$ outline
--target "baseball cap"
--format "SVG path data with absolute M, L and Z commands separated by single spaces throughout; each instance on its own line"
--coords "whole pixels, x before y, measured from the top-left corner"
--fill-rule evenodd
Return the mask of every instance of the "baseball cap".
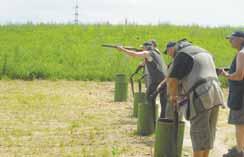
M 171 47 L 174 47 L 175 46 L 177 42 L 173 41 L 169 41 L 166 46 L 166 49 L 164 51 L 165 55 L 167 53 L 167 49 Z
M 239 37 L 244 38 L 244 32 L 242 31 L 236 31 L 231 34 L 232 35 L 226 36 L 226 39 L 229 39 L 233 37 Z
M 152 45 L 154 45 L 152 41 L 147 41 L 145 42 L 141 45 L 140 46 L 141 48 L 145 47 L 149 48 L 154 46 Z

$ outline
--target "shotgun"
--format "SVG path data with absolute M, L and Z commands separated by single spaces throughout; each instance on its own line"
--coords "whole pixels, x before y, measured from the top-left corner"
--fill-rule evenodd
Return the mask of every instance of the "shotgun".
M 124 48 L 128 50 L 136 51 L 139 52 L 144 50 L 142 49 L 140 49 L 132 47 L 126 46 L 121 46 Z M 115 45 L 105 44 L 100 45 L 103 47 L 110 48 L 118 48 L 119 45 Z

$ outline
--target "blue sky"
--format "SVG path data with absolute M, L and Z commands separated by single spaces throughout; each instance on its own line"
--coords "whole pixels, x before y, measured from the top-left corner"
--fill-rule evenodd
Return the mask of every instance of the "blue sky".
M 115 24 L 124 22 L 127 17 L 129 22 L 135 22 L 141 24 L 145 24 L 170 23 L 180 25 L 195 24 L 211 26 L 224 26 L 228 25 L 233 26 L 244 26 L 244 0 L 78 0 L 79 4 L 79 14 L 80 12 L 79 21 L 82 23 L 99 23 L 108 21 Z M 42 22 L 47 23 L 53 22 L 58 23 L 64 23 L 73 22 L 74 18 L 74 12 L 75 0 L 0 0 L 0 24 L 13 23 L 22 23 L 31 22 L 38 23 Z

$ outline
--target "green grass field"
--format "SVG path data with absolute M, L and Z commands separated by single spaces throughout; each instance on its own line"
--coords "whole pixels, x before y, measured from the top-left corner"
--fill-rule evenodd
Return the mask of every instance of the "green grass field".
M 160 50 L 163 50 L 168 40 L 176 40 L 185 37 L 194 43 L 207 49 L 215 56 L 217 66 L 228 66 L 234 54 L 234 49 L 230 48 L 228 41 L 223 38 L 234 30 L 239 28 L 224 27 L 220 28 L 204 28 L 197 26 L 182 26 L 164 25 L 154 26 L 120 25 L 116 26 L 108 25 L 37 25 L 24 25 L 20 26 L 16 25 L 10 25 L 6 26 L 0 26 L 0 76 L 4 78 L 29 80 L 34 79 L 49 79 L 54 80 L 58 79 L 75 80 L 96 80 L 107 81 L 113 80 L 115 73 L 131 73 L 136 67 L 139 61 L 125 56 L 114 50 L 100 47 L 102 43 L 129 45 L 137 47 L 142 44 L 145 40 L 152 39 L 157 39 Z M 170 61 L 170 57 L 163 55 L 168 64 Z

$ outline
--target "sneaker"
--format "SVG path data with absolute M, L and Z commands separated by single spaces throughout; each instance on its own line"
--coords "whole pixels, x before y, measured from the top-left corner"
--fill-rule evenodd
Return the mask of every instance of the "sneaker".
M 243 151 L 239 152 L 235 147 L 230 149 L 229 148 L 228 153 L 224 154 L 223 157 L 244 157 L 244 152 Z
M 237 152 L 239 151 L 235 148 L 237 147 L 233 147 L 230 149 L 228 149 L 228 152 Z

